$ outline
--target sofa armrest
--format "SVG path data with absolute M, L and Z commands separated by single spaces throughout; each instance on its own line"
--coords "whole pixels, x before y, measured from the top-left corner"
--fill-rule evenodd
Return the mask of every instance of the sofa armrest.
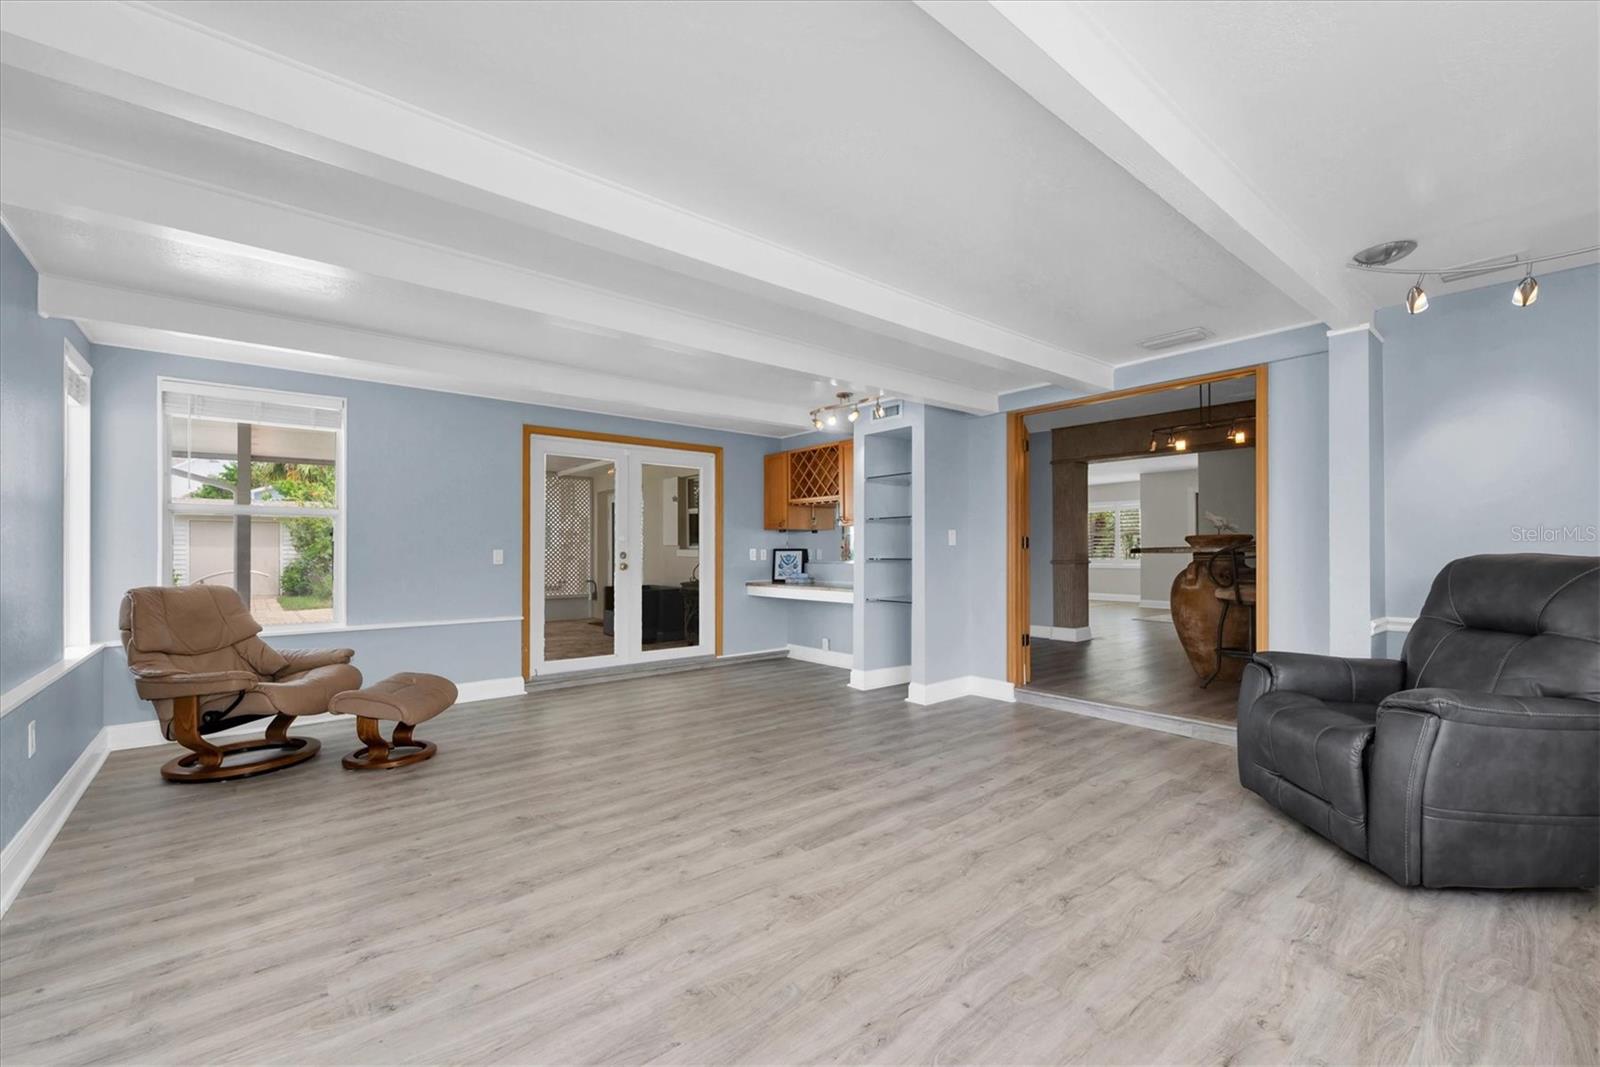
M 133 667 L 132 671 L 139 696 L 147 700 L 158 700 L 192 696 L 207 696 L 238 692 L 247 692 L 257 688 L 260 680 L 256 674 L 246 671 L 183 672 L 164 668 L 145 668 Z
M 1579 699 L 1512 696 L 1424 687 L 1392 694 L 1379 705 L 1368 775 L 1368 859 L 1403 885 L 1539 886 L 1551 870 L 1563 872 L 1552 884 L 1593 885 L 1600 769 L 1600 704 Z
M 1358 703 L 1377 703 L 1404 685 L 1404 667 L 1402 661 L 1383 659 L 1354 659 L 1298 653 L 1269 651 L 1256 653 L 1251 661 L 1265 673 L 1265 691 L 1292 691 L 1327 701 Z
M 1381 718 L 1388 710 L 1403 709 L 1430 714 L 1444 721 L 1480 726 L 1593 731 L 1600 730 L 1600 703 L 1573 698 L 1525 697 L 1437 688 L 1421 688 L 1394 693 L 1383 700 L 1378 713 Z
M 345 648 L 335 649 L 275 649 L 287 661 L 287 665 L 274 676 L 281 679 L 285 676 L 302 672 L 318 667 L 349 663 L 355 653 L 353 649 Z

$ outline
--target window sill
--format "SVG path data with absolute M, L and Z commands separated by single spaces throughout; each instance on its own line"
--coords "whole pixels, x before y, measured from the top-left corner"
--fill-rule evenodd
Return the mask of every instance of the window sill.
M 317 623 L 263 628 L 259 636 L 265 638 L 326 633 L 339 633 L 399 629 L 418 629 L 434 627 L 521 622 L 522 616 L 506 616 L 441 620 L 428 620 L 359 624 L 333 623 Z

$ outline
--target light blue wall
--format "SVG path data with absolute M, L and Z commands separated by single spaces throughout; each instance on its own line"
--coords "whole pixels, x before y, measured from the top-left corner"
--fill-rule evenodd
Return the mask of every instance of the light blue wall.
M 964 662 L 959 674 L 1003 681 L 1006 675 L 1006 650 L 1007 496 L 1005 480 L 1006 420 L 1002 414 L 977 418 L 965 417 L 966 461 L 960 475 L 966 482 L 969 514 L 960 531 L 966 547 L 967 591 L 955 606 L 966 618 Z
M 767 438 L 123 349 L 101 348 L 95 356 L 95 638 L 114 639 L 116 607 L 125 589 L 157 580 L 156 382 L 158 375 L 345 397 L 347 401 L 348 566 L 347 621 L 351 625 L 521 616 L 522 426 L 537 424 L 720 445 L 725 449 L 725 653 L 781 648 L 788 642 L 782 603 L 745 596 L 743 583 L 766 576 L 770 563 L 748 560 L 748 548 L 777 546 L 787 535 L 761 529 L 762 459 L 777 443 Z M 317 636 L 311 643 L 355 646 L 363 671 L 377 677 L 389 661 L 422 670 L 422 661 L 440 661 L 441 672 L 462 681 L 516 676 L 520 669 L 520 622 L 499 625 L 485 644 L 458 648 L 444 627 L 426 631 L 350 631 Z M 493 548 L 505 550 L 505 565 L 490 565 Z
M 1401 308 L 1385 308 L 1376 319 L 1384 341 L 1385 596 L 1388 616 L 1415 617 L 1435 574 L 1451 559 L 1470 554 L 1533 551 L 1593 555 L 1600 550 L 1593 537 L 1556 536 L 1546 542 L 1519 535 L 1519 528 L 1592 530 L 1600 521 L 1600 267 L 1586 267 L 1540 276 L 1540 297 L 1532 307 L 1517 309 L 1509 301 L 1512 278 L 1464 293 L 1438 297 L 1424 314 L 1409 317 Z
M 30 699 L 11 709 L 0 721 L 0 846 L 7 844 L 101 730 L 101 656 L 95 653 Z M 30 759 L 27 755 L 27 723 L 36 723 L 36 754 Z
M 64 458 L 63 343 L 68 338 L 87 359 L 93 351 L 79 330 L 69 322 L 42 318 L 37 312 L 37 275 L 9 234 L 0 230 L 0 453 L 5 459 L 0 468 L 0 692 L 8 689 L 60 661 L 63 642 L 63 480 Z
M 853 646 L 852 605 L 845 603 L 799 601 L 780 601 L 787 618 L 788 643 L 821 649 L 825 637 L 832 652 L 851 653 Z
M 1328 450 L 1328 372 L 1326 352 L 1275 362 L 1268 368 L 1269 642 L 1274 649 L 1325 653 L 1328 646 L 1329 593 Z

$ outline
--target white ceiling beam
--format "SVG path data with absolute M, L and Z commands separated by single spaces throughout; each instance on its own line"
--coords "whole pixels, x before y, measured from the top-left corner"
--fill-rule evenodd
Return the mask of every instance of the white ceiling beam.
M 0 59 L 11 65 L 431 195 L 506 215 L 506 204 L 523 209 L 517 218 L 642 258 L 667 257 L 738 276 L 846 314 L 864 317 L 1095 388 L 1110 388 L 1113 368 L 1101 360 L 1057 347 L 868 278 L 570 167 L 463 125 L 207 30 L 159 9 L 120 3 L 84 5 L 11 0 L 0 45 Z
M 409 384 L 418 375 L 459 383 L 452 391 L 497 396 L 556 406 L 574 405 L 592 411 L 652 412 L 648 417 L 697 422 L 712 417 L 769 433 L 778 428 L 790 433 L 810 423 L 800 405 L 736 397 L 554 365 L 514 356 L 443 345 L 400 336 L 144 292 L 41 273 L 38 284 L 38 311 L 43 315 L 230 343 L 236 361 L 250 362 L 249 353 L 269 350 L 300 356 L 293 368 L 334 376 L 347 376 L 349 362 L 400 371 L 412 376 L 396 384 Z
M 1156 81 L 1126 55 L 1085 10 L 1072 3 L 1037 3 L 1025 0 L 917 0 L 919 7 L 1045 107 L 1291 299 L 1331 326 L 1362 322 L 1371 316 L 1370 302 L 1348 278 L 1342 259 L 1315 248 L 1296 224 L 1262 196 L 1251 181 L 1178 109 Z
M 396 234 L 343 222 L 290 205 L 235 193 L 175 175 L 153 171 L 11 131 L 0 132 L 0 175 L 6 204 L 59 216 L 110 220 L 116 227 L 163 238 L 196 236 L 235 245 L 243 255 L 255 249 L 403 282 L 690 349 L 825 378 L 855 381 L 911 399 L 980 415 L 998 410 L 998 395 L 913 371 L 765 333 Z

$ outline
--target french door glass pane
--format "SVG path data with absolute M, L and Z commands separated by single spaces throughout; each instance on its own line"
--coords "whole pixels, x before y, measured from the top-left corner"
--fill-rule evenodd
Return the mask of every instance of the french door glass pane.
M 568 455 L 548 455 L 545 466 L 544 659 L 548 661 L 613 655 L 616 641 L 615 596 L 611 579 L 614 551 L 610 504 L 616 488 L 616 468 L 610 460 Z
M 641 646 L 644 651 L 698 646 L 699 638 L 700 514 L 700 472 L 697 468 L 648 463 L 641 464 L 640 523 L 642 538 L 640 621 Z

